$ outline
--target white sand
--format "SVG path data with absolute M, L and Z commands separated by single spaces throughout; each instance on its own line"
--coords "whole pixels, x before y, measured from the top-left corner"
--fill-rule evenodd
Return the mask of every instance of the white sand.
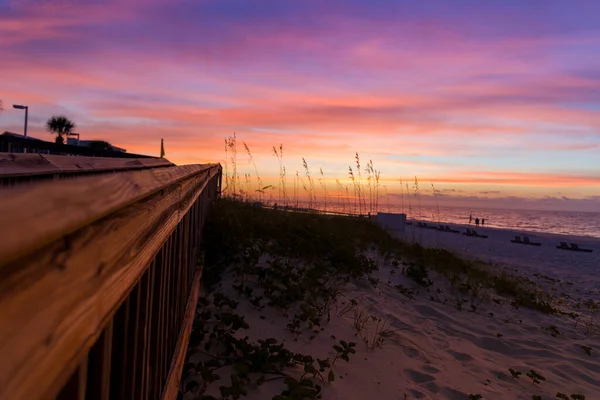
M 488 239 L 468 237 L 464 235 L 438 231 L 433 229 L 419 228 L 414 224 L 406 227 L 404 238 L 410 241 L 415 240 L 426 247 L 444 248 L 467 257 L 475 258 L 504 267 L 516 268 L 520 273 L 527 275 L 538 273 L 574 283 L 575 289 L 579 292 L 595 292 L 597 295 L 600 291 L 600 239 L 589 237 L 582 237 L 519 231 L 513 230 L 450 224 L 443 224 L 463 232 L 468 228 L 475 229 L 479 234 L 487 235 Z M 580 248 L 592 249 L 593 253 L 583 253 L 557 249 L 560 242 L 577 243 Z M 539 247 L 535 246 L 511 243 L 516 235 L 529 236 L 530 241 L 542 243 Z
M 254 339 L 273 337 L 283 340 L 290 350 L 325 358 L 340 339 L 357 342 L 357 354 L 351 357 L 350 364 L 339 360 L 334 369 L 338 378 L 330 384 L 323 381 L 324 399 L 400 400 L 405 399 L 468 399 L 468 394 L 481 394 L 484 399 L 530 399 L 534 394 L 546 399 L 555 399 L 556 392 L 585 394 L 586 399 L 600 399 L 600 331 L 588 336 L 583 331 L 581 321 L 577 327 L 572 317 L 549 315 L 522 308 L 516 309 L 498 296 L 491 296 L 502 304 L 489 300 L 479 304 L 476 313 L 455 307 L 460 294 L 454 293 L 437 277 L 432 277 L 436 284 L 427 291 L 405 277 L 397 267 L 381 264 L 377 277 L 381 280 L 377 288 L 361 282 L 350 283 L 344 296 L 333 309 L 331 322 L 311 341 L 305 332 L 295 342 L 293 334 L 286 330 L 287 318 L 268 307 L 259 311 L 230 289 L 231 281 L 224 280 L 222 290 L 240 301 L 238 312 L 245 316 L 251 327 L 245 334 Z M 541 247 L 514 244 L 509 241 L 515 235 L 524 233 L 490 228 L 476 228 L 479 233 L 489 235 L 488 240 L 422 228 L 410 227 L 404 235 L 430 247 L 442 247 L 493 263 L 495 268 L 508 268 L 541 283 L 549 290 L 570 295 L 563 306 L 568 308 L 581 299 L 600 299 L 600 241 L 588 238 L 567 238 L 556 235 L 529 234 L 530 240 L 543 242 Z M 355 311 L 366 308 L 371 315 L 385 317 L 392 323 L 393 335 L 378 348 L 370 349 L 364 344 L 353 326 Z M 250 391 L 248 399 L 270 399 L 281 387 L 281 381 L 273 381 Z M 576 242 L 581 246 L 594 249 L 594 253 L 579 253 L 555 249 L 559 241 Z M 536 386 L 525 374 L 532 368 L 547 379 Z M 399 283 L 415 291 L 415 299 L 410 299 L 393 287 Z M 352 297 L 358 300 L 358 306 L 344 315 L 339 315 Z M 560 334 L 554 337 L 541 328 L 555 325 Z M 509 367 L 520 371 L 524 374 L 518 380 L 510 376 Z M 362 331 L 363 336 L 373 335 L 374 323 Z M 581 345 L 592 347 L 591 357 L 582 350 Z M 470 310 L 470 298 L 465 294 L 465 308 Z M 546 278 L 533 276 L 542 273 Z M 548 278 L 558 278 L 555 283 Z

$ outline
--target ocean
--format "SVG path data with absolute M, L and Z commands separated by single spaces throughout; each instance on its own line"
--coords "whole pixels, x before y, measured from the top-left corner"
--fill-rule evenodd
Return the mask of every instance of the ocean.
M 460 224 L 469 224 L 469 214 L 472 213 L 473 219 L 472 224 L 475 224 L 475 218 L 485 218 L 485 226 L 500 228 L 535 232 L 594 237 L 600 238 L 600 212 L 552 211 L 518 210 L 499 209 L 451 207 L 439 207 L 439 216 L 437 207 L 425 206 L 417 207 L 413 206 L 411 212 L 401 206 L 380 204 L 379 211 L 386 212 L 407 213 L 407 219 L 411 219 Z M 329 202 L 327 209 L 333 211 L 347 211 L 346 209 L 342 209 L 334 202 Z M 298 206 L 308 207 L 308 203 L 302 202 Z M 319 203 L 316 208 L 324 209 L 323 204 Z
M 501 228 L 536 232 L 583 236 L 588 236 L 600 238 L 600 213 L 588 212 L 520 210 L 494 209 L 473 209 L 454 207 L 440 207 L 438 212 L 436 207 L 421 207 L 421 213 L 422 219 L 452 223 L 469 224 L 469 213 L 472 213 L 474 225 L 476 217 L 485 219 L 485 226 Z M 412 219 L 419 219 L 418 209 L 412 209 Z M 390 212 L 400 212 L 400 207 L 389 206 Z

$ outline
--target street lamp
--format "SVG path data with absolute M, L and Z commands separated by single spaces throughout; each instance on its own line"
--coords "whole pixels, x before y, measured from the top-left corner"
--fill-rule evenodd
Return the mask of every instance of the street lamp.
M 28 106 L 18 105 L 13 105 L 13 108 L 18 109 L 24 109 L 25 111 L 25 115 L 24 132 L 24 137 L 27 138 L 27 132 L 28 114 Z

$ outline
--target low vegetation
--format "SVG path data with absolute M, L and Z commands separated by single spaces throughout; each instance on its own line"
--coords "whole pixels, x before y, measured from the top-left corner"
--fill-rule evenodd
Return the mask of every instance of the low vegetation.
M 270 308 L 287 319 L 287 329 L 297 341 L 300 335 L 311 340 L 321 333 L 333 314 L 345 316 L 352 321 L 357 342 L 363 342 L 367 350 L 374 351 L 395 333 L 394 320 L 379 313 L 361 298 L 348 298 L 344 288 L 349 284 L 377 287 L 379 280 L 375 276 L 381 264 L 390 267 L 390 277 L 397 271 L 415 283 L 411 288 L 398 284 L 394 286 L 408 301 L 418 296 L 475 312 L 483 299 L 493 300 L 499 304 L 510 303 L 514 308 L 527 307 L 547 313 L 560 313 L 552 297 L 537 289 L 534 282 L 529 279 L 495 271 L 484 263 L 463 259 L 445 250 L 424 248 L 418 244 L 399 240 L 364 217 L 333 216 L 307 212 L 290 212 L 267 208 L 247 202 L 222 198 L 217 203 L 206 225 L 203 285 L 207 294 L 200 302 L 191 340 L 188 361 L 184 373 L 184 393 L 203 400 L 209 400 L 219 394 L 221 399 L 237 399 L 267 381 L 282 379 L 284 386 L 276 400 L 321 398 L 323 383 L 330 384 L 336 380 L 335 365 L 340 360 L 351 361 L 351 355 L 355 353 L 356 343 L 340 340 L 334 345 L 328 357 L 318 358 L 312 355 L 292 352 L 279 340 L 268 336 L 252 342 L 244 333 L 249 327 L 243 316 L 236 312 L 237 301 L 215 289 L 227 271 L 228 282 L 238 299 L 242 299 L 258 311 Z M 532 370 L 525 374 L 537 385 L 545 378 Z M 449 284 L 454 297 L 448 296 L 439 287 L 438 280 Z M 544 330 L 554 337 L 561 334 L 553 325 Z M 511 370 L 512 377 L 518 378 L 521 372 Z

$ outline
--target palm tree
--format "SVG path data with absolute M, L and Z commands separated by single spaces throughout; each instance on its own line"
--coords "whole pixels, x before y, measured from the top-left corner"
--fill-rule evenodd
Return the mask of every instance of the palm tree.
M 55 143 L 60 144 L 64 144 L 68 135 L 72 132 L 75 127 L 75 123 L 74 123 L 64 116 L 53 116 L 49 118 L 46 124 L 46 127 L 49 132 L 56 134 Z

